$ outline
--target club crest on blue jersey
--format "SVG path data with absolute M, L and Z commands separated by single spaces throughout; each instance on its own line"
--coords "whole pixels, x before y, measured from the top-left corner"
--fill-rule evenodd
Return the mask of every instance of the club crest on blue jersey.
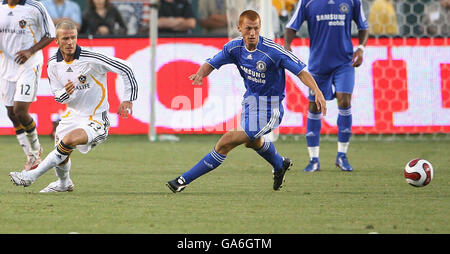
M 256 63 L 256 67 L 259 72 L 265 72 L 267 67 L 266 68 L 266 63 L 263 61 L 259 61 Z
M 341 13 L 345 14 L 349 12 L 349 5 L 346 3 L 342 3 L 339 5 L 339 9 Z
M 19 25 L 22 29 L 25 28 L 27 22 L 24 20 L 20 20 L 19 23 Z

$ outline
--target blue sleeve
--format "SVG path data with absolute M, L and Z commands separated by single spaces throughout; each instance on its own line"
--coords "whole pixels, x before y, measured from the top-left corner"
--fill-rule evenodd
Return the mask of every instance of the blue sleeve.
M 216 54 L 213 58 L 210 58 L 206 60 L 214 69 L 219 69 L 222 65 L 233 63 L 233 57 L 230 52 L 230 44 L 226 44 L 220 52 Z
M 295 55 L 288 51 L 279 54 L 280 58 L 280 66 L 294 74 L 297 75 L 306 67 L 306 64 L 304 63 L 298 58 Z
M 286 28 L 288 28 L 297 31 L 299 30 L 302 24 L 305 20 L 305 12 L 304 1 L 299 1 L 298 3 L 295 11 L 289 22 L 286 24 Z
M 356 23 L 358 28 L 358 30 L 368 30 L 369 28 L 366 16 L 365 16 L 362 5 L 361 0 L 356 0 L 354 5 L 353 8 L 353 19 Z

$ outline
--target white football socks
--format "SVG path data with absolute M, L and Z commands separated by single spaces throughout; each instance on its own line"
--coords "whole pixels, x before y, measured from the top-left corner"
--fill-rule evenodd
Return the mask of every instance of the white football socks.
M 16 135 L 17 139 L 23 150 L 26 156 L 28 157 L 30 153 L 30 144 L 26 135 L 24 131 L 23 133 L 17 134 Z
M 40 144 L 38 137 L 37 130 L 35 129 L 31 132 L 25 132 L 30 145 L 30 148 L 29 148 L 31 155 L 32 153 L 35 157 L 39 157 L 39 153 L 41 145 Z
M 347 153 L 347 151 L 349 146 L 349 142 L 338 142 L 338 147 L 337 151 L 340 153 Z
M 315 158 L 319 158 L 320 147 L 318 146 L 314 147 L 308 147 L 308 151 L 310 159 Z
M 54 149 L 54 150 L 50 152 L 47 156 L 36 168 L 32 170 L 27 173 L 33 182 L 34 181 L 39 177 L 45 173 L 50 169 L 62 163 L 69 155 L 70 154 L 63 154 L 58 151 L 58 149 Z
M 69 159 L 67 163 L 62 165 L 59 165 L 55 166 L 55 171 L 56 175 L 59 179 L 61 186 L 65 186 L 66 187 L 70 178 L 70 174 L 69 173 L 71 166 L 71 159 Z

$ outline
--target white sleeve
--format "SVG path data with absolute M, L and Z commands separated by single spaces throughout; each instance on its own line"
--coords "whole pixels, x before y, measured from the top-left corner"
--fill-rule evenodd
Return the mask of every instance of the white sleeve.
M 55 38 L 56 36 L 55 26 L 53 22 L 51 17 L 46 9 L 41 2 L 36 2 L 38 11 L 39 9 L 39 16 L 38 14 L 39 20 L 40 28 L 42 32 L 42 37 Z
M 122 78 L 124 82 L 124 94 L 122 100 L 125 101 L 133 101 L 137 99 L 138 93 L 138 86 L 132 67 L 130 63 L 121 59 L 115 57 L 107 56 L 101 53 L 83 50 L 82 51 L 80 56 L 88 57 L 88 59 L 98 65 L 98 69 L 103 72 L 113 72 L 119 74 Z

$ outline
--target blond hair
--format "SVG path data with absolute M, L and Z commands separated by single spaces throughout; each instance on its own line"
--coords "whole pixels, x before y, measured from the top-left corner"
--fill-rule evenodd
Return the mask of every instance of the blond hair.
M 63 20 L 59 22 L 56 26 L 56 30 L 60 29 L 67 30 L 77 30 L 77 28 L 76 26 L 72 21 L 68 20 Z

